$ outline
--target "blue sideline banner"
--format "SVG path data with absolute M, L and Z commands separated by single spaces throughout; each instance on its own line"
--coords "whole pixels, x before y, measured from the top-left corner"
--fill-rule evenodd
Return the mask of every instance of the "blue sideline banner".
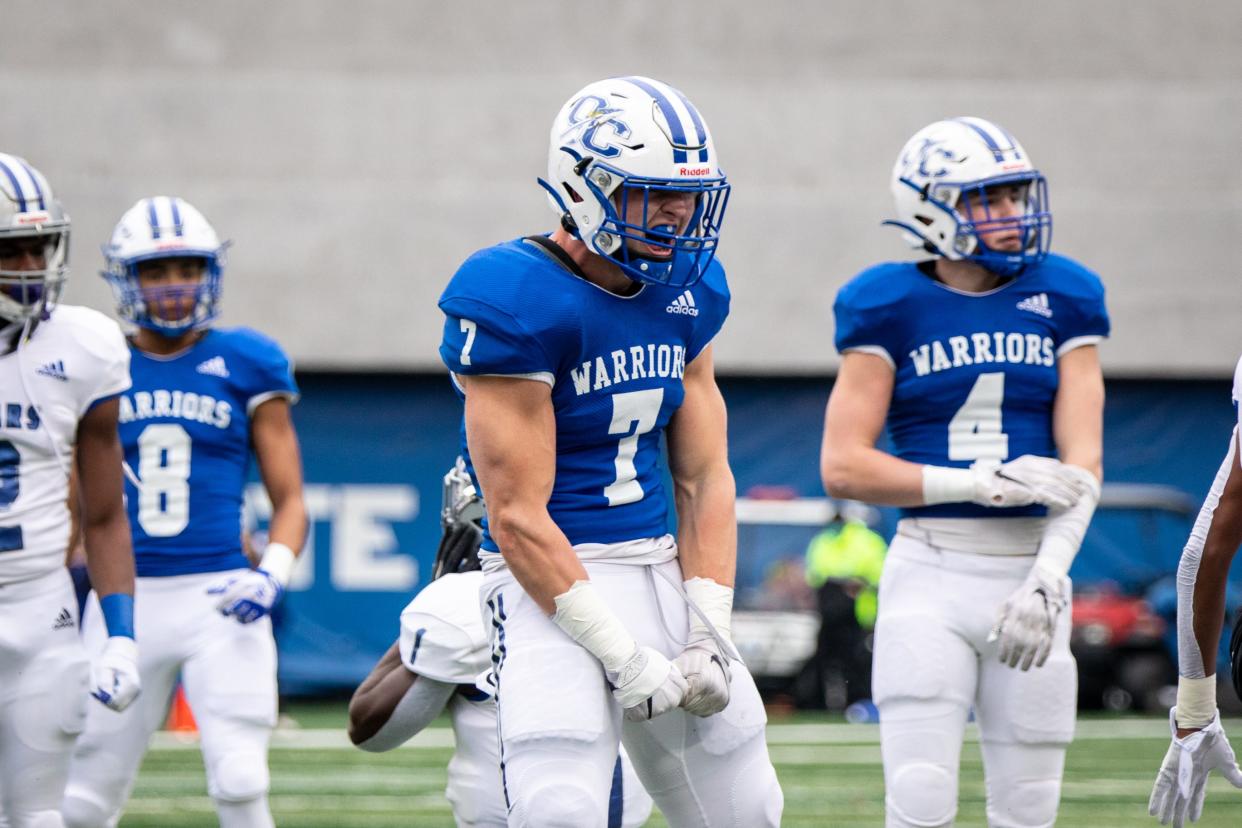
M 441 478 L 456 456 L 462 407 L 443 376 L 310 374 L 299 376 L 304 396 L 293 411 L 302 446 L 312 532 L 277 623 L 282 692 L 295 694 L 340 690 L 356 685 L 397 636 L 399 612 L 427 580 L 438 539 Z M 1146 382 L 1110 381 L 1105 433 L 1106 478 L 1113 483 L 1160 483 L 1182 491 L 1198 508 L 1227 446 L 1233 415 L 1227 381 Z M 819 438 L 830 379 L 725 379 L 720 382 L 729 406 L 730 454 L 740 494 L 754 493 L 757 487 L 779 487 L 793 497 L 822 497 L 818 473 Z M 1189 522 L 1185 516 L 1138 512 L 1098 517 L 1072 574 L 1079 585 L 1107 580 L 1133 590 L 1174 569 Z M 743 531 L 739 579 L 762 579 L 772 556 L 795 556 L 801 553 L 802 536 L 781 547 L 749 543 Z M 269 508 L 260 485 L 252 484 L 248 510 L 255 528 L 264 529 Z M 894 512 L 884 509 L 881 533 L 891 534 Z

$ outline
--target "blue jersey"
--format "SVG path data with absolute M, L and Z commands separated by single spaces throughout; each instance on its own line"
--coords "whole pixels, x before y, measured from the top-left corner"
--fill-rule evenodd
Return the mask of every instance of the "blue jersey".
M 295 401 L 298 394 L 288 359 L 275 342 L 250 328 L 211 329 L 190 348 L 174 356 L 162 358 L 131 347 L 131 388 L 120 397 L 119 431 L 126 462 L 142 483 L 141 490 L 127 479 L 126 498 L 138 576 L 163 576 L 220 571 L 248 566 L 242 547 L 242 506 L 251 453 L 250 417 L 259 404 L 278 395 Z
M 520 375 L 550 384 L 556 424 L 556 470 L 548 511 L 571 543 L 612 543 L 666 534 L 669 505 L 661 465 L 661 432 L 684 399 L 684 368 L 709 344 L 728 314 L 729 294 L 723 269 L 715 260 L 702 280 L 690 289 L 665 288 L 648 284 L 627 298 L 613 294 L 586 280 L 560 248 L 541 236 L 507 242 L 478 252 L 460 267 L 438 303 L 446 316 L 440 356 L 454 375 Z M 483 550 L 497 552 L 495 541 L 485 532 Z M 463 423 L 463 456 L 470 461 Z
M 835 304 L 836 346 L 842 353 L 855 350 L 878 354 L 894 365 L 895 379 L 887 426 L 894 455 L 914 463 L 965 468 L 978 460 L 1004 461 L 1028 454 L 1056 457 L 1051 416 L 1058 386 L 1057 358 L 1078 345 L 1095 343 L 1110 333 L 1102 283 L 1093 273 L 1068 258 L 1054 255 L 1003 285 L 986 293 L 964 293 L 934 280 L 913 263 L 887 263 L 866 270 L 841 288 Z M 976 517 L 1042 515 L 1046 508 L 1034 506 L 1000 510 L 972 504 L 947 504 L 904 509 L 907 516 Z

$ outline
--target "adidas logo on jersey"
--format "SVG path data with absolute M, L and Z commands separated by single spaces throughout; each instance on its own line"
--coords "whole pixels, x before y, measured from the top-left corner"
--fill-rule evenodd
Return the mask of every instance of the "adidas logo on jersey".
M 670 304 L 666 309 L 667 313 L 688 315 L 693 317 L 698 315 L 699 311 L 696 306 L 691 292 L 688 288 Z
M 57 630 L 68 628 L 73 628 L 75 625 L 74 618 L 67 608 L 62 607 L 54 622 L 52 629 Z
M 46 364 L 39 368 L 36 373 L 39 375 L 45 376 L 67 382 L 68 378 L 65 372 L 63 360 L 57 360 Z
M 1047 318 L 1051 318 L 1053 314 L 1048 301 L 1047 293 L 1040 293 L 1026 298 L 1022 300 L 1016 305 L 1017 309 L 1029 311 L 1038 314 Z
M 225 362 L 222 356 L 217 355 L 199 364 L 196 368 L 197 373 L 207 374 L 225 378 L 229 377 L 230 375 Z

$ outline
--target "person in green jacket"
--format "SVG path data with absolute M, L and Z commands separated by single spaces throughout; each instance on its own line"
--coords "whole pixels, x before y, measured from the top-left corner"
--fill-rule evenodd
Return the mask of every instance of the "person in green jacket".
M 838 710 L 870 698 L 871 642 L 878 606 L 878 586 L 887 548 L 885 540 L 868 526 L 860 509 L 843 507 L 825 529 L 813 537 L 806 550 L 806 576 L 808 585 L 816 591 L 821 618 L 818 646 L 813 662 L 825 707 Z

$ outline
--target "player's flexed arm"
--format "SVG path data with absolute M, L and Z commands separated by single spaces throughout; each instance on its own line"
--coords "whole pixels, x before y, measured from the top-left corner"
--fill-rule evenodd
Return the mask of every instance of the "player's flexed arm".
M 862 350 L 845 352 L 827 407 L 820 463 L 825 490 L 834 497 L 905 507 L 958 502 L 972 502 L 987 506 L 1004 507 L 1041 503 L 1055 508 L 1066 508 L 1081 496 L 1081 485 L 1073 475 L 1067 475 L 1058 460 L 1027 455 L 998 466 L 977 465 L 967 470 L 908 462 L 875 448 L 887 418 L 894 385 L 894 369 L 883 357 Z
M 525 590 L 564 631 L 599 659 L 615 688 L 614 694 L 631 719 L 652 718 L 678 705 L 686 685 L 678 669 L 655 650 L 637 645 L 622 623 L 597 594 L 564 533 L 555 524 L 546 509 L 556 475 L 555 424 L 550 385 L 530 379 L 489 376 L 461 376 L 465 389 L 465 421 L 471 460 L 488 505 L 488 527 L 512 573 Z
M 736 553 L 735 481 L 728 463 L 725 404 L 715 380 L 712 349 L 709 345 L 688 365 L 683 379 L 686 397 L 666 429 L 678 520 L 678 549 L 687 594 L 712 624 L 712 630 L 692 610 L 686 648 L 675 662 L 689 683 L 682 705 L 691 714 L 706 716 L 719 712 L 728 704 L 730 673 L 728 661 L 732 647 L 724 643 L 730 636 Z
M 133 627 L 134 562 L 129 527 L 123 504 L 122 452 L 117 430 L 119 403 L 113 398 L 97 404 L 81 418 L 78 428 L 76 453 L 77 473 L 80 483 L 81 524 L 91 581 L 97 593 L 109 637 L 102 653 L 91 667 L 91 694 L 112 710 L 122 711 L 139 695 L 140 687 Z

